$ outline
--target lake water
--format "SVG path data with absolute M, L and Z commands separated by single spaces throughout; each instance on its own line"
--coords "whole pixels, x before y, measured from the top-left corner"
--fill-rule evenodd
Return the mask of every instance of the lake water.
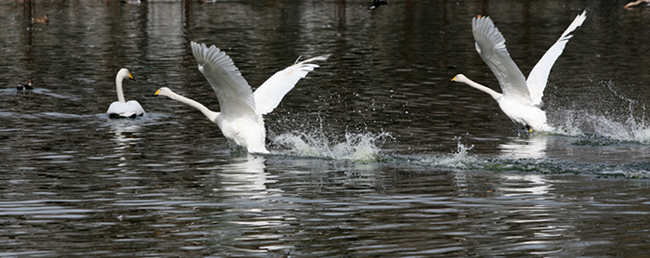
M 219 1 L 210 4 L 193 1 L 147 1 L 140 4 L 124 4 L 117 1 L 0 1 L 0 83 L 0 155 L 0 257 L 425 257 L 440 256 L 517 257 L 644 257 L 650 244 L 650 125 L 645 104 L 650 101 L 650 59 L 644 57 L 650 49 L 650 8 L 623 9 L 624 1 L 435 1 L 393 0 L 375 10 L 368 10 L 369 1 Z M 250 155 L 230 145 L 218 129 L 197 110 L 167 98 L 150 96 L 160 87 L 168 87 L 217 111 L 218 101 L 191 54 L 190 41 L 213 44 L 227 52 L 252 86 L 258 86 L 276 71 L 291 65 L 297 58 L 331 54 L 330 58 L 296 85 L 275 111 L 265 117 L 271 155 Z M 527 133 L 509 120 L 487 94 L 450 80 L 457 72 L 498 90 L 498 82 L 474 49 L 470 20 L 478 14 L 491 17 L 506 39 L 509 52 L 525 75 L 585 7 L 589 15 L 551 71 L 544 99 L 549 123 L 562 131 L 555 134 Z M 121 67 L 128 67 L 137 81 L 125 82 L 125 98 L 138 100 L 148 114 L 136 120 L 111 120 L 104 112 L 117 97 L 113 78 Z M 33 78 L 35 90 L 20 93 L 15 86 Z M 48 14 L 49 24 L 33 24 L 30 19 Z

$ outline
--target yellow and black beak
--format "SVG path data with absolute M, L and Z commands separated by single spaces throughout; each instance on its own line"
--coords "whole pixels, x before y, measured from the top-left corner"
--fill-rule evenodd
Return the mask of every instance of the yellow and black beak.
M 131 75 L 131 74 L 130 72 L 129 75 L 129 79 L 135 81 L 137 80 Z
M 160 89 L 159 89 L 153 94 L 151 95 L 153 96 L 158 96 L 160 92 Z
M 457 80 L 457 76 L 454 76 L 451 80 L 451 81 L 455 82 Z

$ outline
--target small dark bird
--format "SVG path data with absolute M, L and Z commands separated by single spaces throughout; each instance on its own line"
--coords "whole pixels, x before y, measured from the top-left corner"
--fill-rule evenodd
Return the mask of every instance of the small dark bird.
M 17 86 L 17 90 L 21 91 L 22 90 L 32 90 L 33 88 L 33 83 L 32 79 L 29 79 L 27 84 L 20 84 Z
M 382 5 L 386 5 L 389 3 L 385 0 L 373 0 L 373 5 L 368 8 L 371 10 L 373 10 L 377 8 Z
M 49 19 L 48 14 L 45 14 L 44 17 L 42 17 L 32 18 L 32 22 L 35 23 L 39 23 L 44 24 L 49 22 Z

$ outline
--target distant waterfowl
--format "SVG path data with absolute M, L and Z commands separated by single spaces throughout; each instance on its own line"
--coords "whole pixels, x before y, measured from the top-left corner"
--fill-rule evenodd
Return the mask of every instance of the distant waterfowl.
M 49 19 L 48 14 L 46 14 L 42 17 L 32 18 L 32 22 L 34 23 L 38 23 L 42 24 L 50 22 L 49 21 Z
M 28 80 L 27 84 L 20 84 L 17 86 L 17 90 L 21 91 L 24 90 L 32 90 L 33 88 L 33 83 L 32 79 L 28 79 Z
M 272 111 L 278 106 L 282 99 L 295 85 L 298 81 L 319 66 L 310 62 L 326 60 L 329 56 L 319 56 L 296 63 L 274 74 L 253 93 L 251 88 L 231 59 L 227 54 L 213 45 L 209 48 L 204 44 L 199 44 L 191 41 L 192 52 L 198 64 L 198 68 L 208 81 L 217 95 L 221 112 L 214 112 L 198 102 L 175 93 L 166 87 L 161 88 L 155 92 L 154 96 L 162 95 L 186 104 L 199 110 L 212 122 L 218 125 L 225 137 L 232 140 L 238 145 L 246 148 L 249 153 L 269 153 L 265 146 L 266 131 L 262 115 L 266 114 Z
M 373 2 L 372 6 L 369 7 L 370 10 L 373 10 L 377 8 L 382 5 L 386 5 L 389 3 L 385 0 L 372 0 Z
M 108 107 L 107 114 L 112 118 L 134 118 L 138 116 L 142 116 L 146 114 L 146 113 L 138 102 L 134 100 L 125 101 L 123 92 L 122 81 L 125 79 L 135 80 L 127 68 L 122 68 L 117 74 L 115 81 L 118 99 L 119 100 L 114 102 Z
M 623 7 L 625 8 L 629 8 L 641 5 L 642 4 L 646 4 L 646 6 L 650 4 L 650 0 L 637 0 L 639 1 L 630 2 Z
M 582 24 L 586 18 L 586 11 L 577 16 L 556 42 L 543 56 L 533 68 L 527 80 L 510 56 L 506 48 L 504 38 L 489 17 L 477 17 L 472 20 L 472 27 L 476 50 L 498 79 L 503 93 L 499 93 L 487 87 L 470 80 L 462 74 L 457 75 L 451 80 L 463 83 L 487 93 L 495 99 L 504 113 L 513 121 L 525 127 L 529 132 L 533 130 L 549 131 L 553 128 L 548 126 L 545 112 L 540 109 L 543 105 L 542 98 L 552 66 L 563 51 L 568 41 L 574 35 L 568 35 Z

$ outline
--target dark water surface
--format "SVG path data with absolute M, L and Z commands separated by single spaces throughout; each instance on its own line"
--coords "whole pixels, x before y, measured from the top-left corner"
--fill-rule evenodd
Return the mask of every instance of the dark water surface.
M 526 257 L 644 257 L 650 245 L 650 123 L 645 105 L 650 99 L 649 74 L 650 9 L 625 10 L 621 1 L 393 1 L 371 12 L 366 1 L 220 1 L 211 4 L 192 1 L 147 1 L 138 5 L 107 1 L 0 1 L 0 154 L 0 257 L 429 257 L 433 256 Z M 227 51 L 251 85 L 256 86 L 297 59 L 331 53 L 331 58 L 297 84 L 275 111 L 265 117 L 272 156 L 251 156 L 231 146 L 216 127 L 196 110 L 166 98 L 150 96 L 164 85 L 217 111 L 218 102 L 191 55 L 190 40 L 215 45 Z M 470 19 L 478 14 L 491 16 L 507 41 L 510 54 L 526 75 L 575 17 L 587 7 L 588 17 L 552 70 L 544 99 L 550 123 L 559 129 L 557 134 L 525 133 L 499 110 L 498 105 L 486 94 L 449 80 L 459 72 L 497 90 L 498 82 L 474 50 Z M 104 112 L 115 98 L 114 76 L 121 67 L 127 67 L 138 81 L 125 82 L 125 98 L 138 100 L 148 113 L 143 119 L 111 121 Z M 15 86 L 32 78 L 37 86 L 33 91 L 17 92 Z M 49 14 L 50 24 L 32 24 L 29 19 Z

